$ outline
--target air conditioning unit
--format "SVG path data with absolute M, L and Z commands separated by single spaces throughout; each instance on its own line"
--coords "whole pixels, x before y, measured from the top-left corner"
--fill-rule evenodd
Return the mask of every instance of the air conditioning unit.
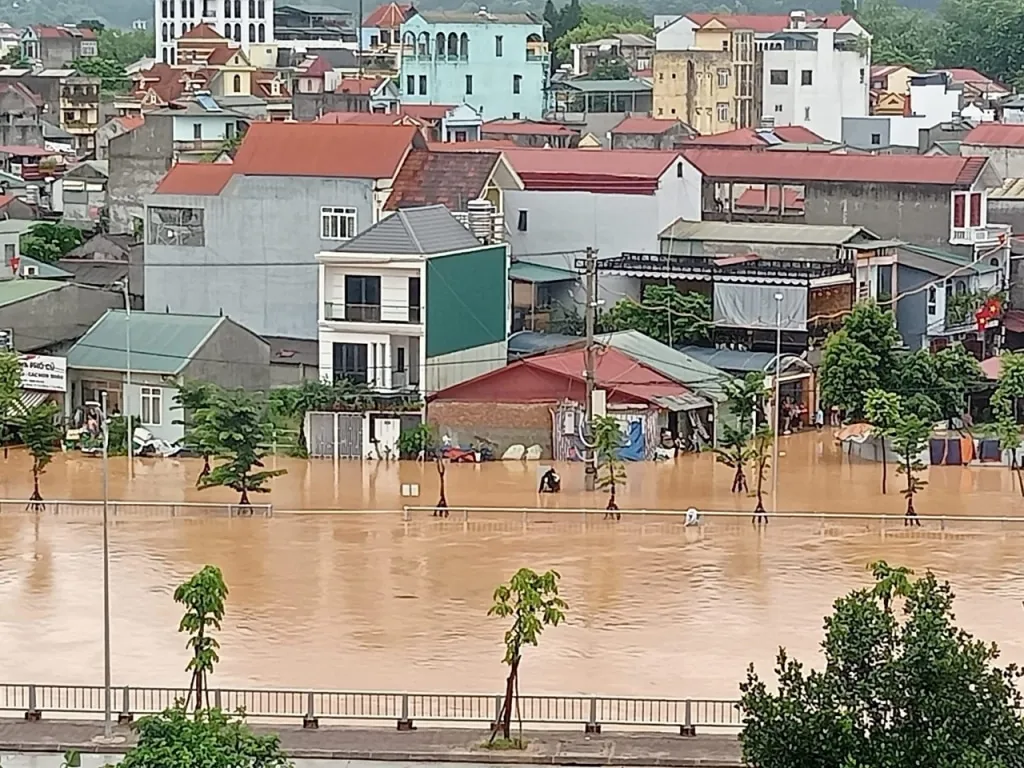
M 25 265 L 22 272 L 24 277 L 34 277 L 38 276 L 38 266 L 34 265 Z

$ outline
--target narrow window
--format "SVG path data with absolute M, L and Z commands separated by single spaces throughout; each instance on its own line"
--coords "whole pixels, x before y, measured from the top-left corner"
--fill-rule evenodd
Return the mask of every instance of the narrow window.
M 473 75 L 465 75 L 465 95 L 473 95 Z
M 416 84 L 414 75 L 407 75 L 407 85 L 406 89 L 407 95 L 415 95 L 415 86 Z
M 521 75 L 513 75 L 513 94 L 521 94 L 521 82 L 522 78 Z
M 497 35 L 495 38 L 495 57 L 503 57 L 503 36 Z
M 524 209 L 520 209 L 518 212 L 517 230 L 521 232 L 526 232 L 528 227 L 528 211 Z
M 424 75 L 419 75 L 419 95 L 427 95 L 427 77 Z
M 813 71 L 804 69 L 801 73 L 801 85 L 805 86 L 809 86 L 813 84 Z

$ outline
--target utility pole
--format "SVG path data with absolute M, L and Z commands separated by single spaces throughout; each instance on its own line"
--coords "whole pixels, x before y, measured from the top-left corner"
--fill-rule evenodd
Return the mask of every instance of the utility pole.
M 585 319 L 586 339 L 585 362 L 586 402 L 586 432 L 589 445 L 586 449 L 585 474 L 585 491 L 592 491 L 596 490 L 597 459 L 596 452 L 593 447 L 593 421 L 594 417 L 593 398 L 596 380 L 595 371 L 595 335 L 597 300 L 597 258 L 595 249 L 588 246 L 586 250 L 586 271 L 585 286 L 586 298 Z

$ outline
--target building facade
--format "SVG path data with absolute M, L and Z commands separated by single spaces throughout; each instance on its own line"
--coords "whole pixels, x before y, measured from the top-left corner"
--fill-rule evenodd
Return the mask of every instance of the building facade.
M 44 69 L 60 69 L 79 59 L 98 56 L 98 46 L 95 31 L 90 28 L 71 25 L 32 25 L 24 30 L 21 39 L 21 55 L 38 67 Z
M 412 104 L 470 104 L 486 119 L 505 118 L 542 119 L 545 108 L 550 61 L 542 23 L 529 13 L 493 14 L 482 8 L 478 12 L 433 11 L 412 13 L 401 27 L 403 47 L 407 52 L 402 57 L 399 84 L 403 101 Z
M 156 55 L 156 60 L 173 65 L 177 63 L 177 40 L 200 24 L 206 24 L 220 35 L 241 45 L 246 49 L 255 44 L 271 43 L 275 40 L 273 0 L 154 0 Z
M 321 379 L 331 381 L 345 376 L 380 391 L 431 392 L 503 366 L 507 356 L 506 338 L 509 320 L 508 257 L 505 243 L 482 243 L 442 205 L 398 210 L 338 249 L 319 253 L 319 342 Z

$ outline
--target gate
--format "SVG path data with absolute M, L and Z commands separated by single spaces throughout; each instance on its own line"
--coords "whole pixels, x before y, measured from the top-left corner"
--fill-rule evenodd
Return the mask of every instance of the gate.
M 315 458 L 334 458 L 361 459 L 363 442 L 363 414 L 340 412 L 313 412 L 306 415 L 306 430 L 309 456 Z

